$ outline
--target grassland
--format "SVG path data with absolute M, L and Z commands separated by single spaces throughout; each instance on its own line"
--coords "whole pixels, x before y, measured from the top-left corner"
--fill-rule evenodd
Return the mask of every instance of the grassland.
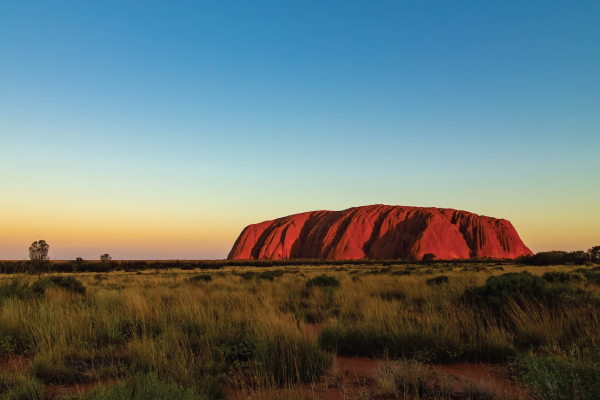
M 282 399 L 458 398 L 487 399 L 497 398 L 600 399 L 600 317 L 599 274 L 592 266 L 526 267 L 503 263 L 409 265 L 354 264 L 350 265 L 286 265 L 261 268 L 236 265 L 210 271 L 172 269 L 98 273 L 75 273 L 35 276 L 18 274 L 0 275 L 0 399 L 188 399 L 259 398 Z M 458 385 L 455 377 L 431 366 L 460 364 L 494 365 L 502 370 L 510 389 L 503 393 L 465 381 Z M 374 370 L 364 376 L 347 377 L 339 366 L 354 359 L 372 363 Z

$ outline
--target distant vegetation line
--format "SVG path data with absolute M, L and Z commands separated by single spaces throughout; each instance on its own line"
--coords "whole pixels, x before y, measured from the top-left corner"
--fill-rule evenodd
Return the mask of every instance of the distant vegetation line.
M 600 263 L 600 246 L 596 246 L 586 251 L 576 251 L 572 252 L 558 251 L 540 252 L 532 256 L 527 256 L 513 259 L 473 258 L 468 259 L 438 260 L 433 254 L 424 256 L 423 260 L 399 260 L 357 259 L 342 260 L 324 259 L 239 260 L 120 260 L 112 260 L 108 254 L 103 255 L 104 260 L 84 260 L 80 258 L 70 261 L 47 261 L 42 268 L 45 272 L 71 273 L 76 272 L 83 272 L 104 273 L 114 271 L 132 271 L 153 269 L 166 270 L 172 269 L 193 270 L 215 270 L 227 267 L 257 267 L 262 268 L 292 266 L 331 266 L 354 265 L 380 265 L 384 266 L 426 264 L 473 264 L 493 262 L 497 264 L 508 265 L 530 265 L 537 266 L 560 265 L 583 265 L 587 263 Z M 6 274 L 39 272 L 40 267 L 37 259 L 27 261 L 0 261 L 0 273 Z

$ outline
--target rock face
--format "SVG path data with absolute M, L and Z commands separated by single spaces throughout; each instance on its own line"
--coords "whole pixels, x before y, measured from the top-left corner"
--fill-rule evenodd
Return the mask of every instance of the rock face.
M 307 212 L 250 225 L 243 230 L 229 254 L 227 259 L 279 259 L 302 258 L 325 259 L 402 259 L 411 258 L 420 260 L 424 254 L 433 253 L 437 259 L 450 259 L 476 257 L 513 258 L 533 253 L 523 243 L 515 229 L 509 221 L 452 209 L 375 205 L 350 208 L 342 211 L 321 211 Z

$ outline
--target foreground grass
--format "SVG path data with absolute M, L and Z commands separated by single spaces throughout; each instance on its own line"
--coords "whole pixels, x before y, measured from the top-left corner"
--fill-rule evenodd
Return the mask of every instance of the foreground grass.
M 440 378 L 419 364 L 435 361 L 496 361 L 513 364 L 523 384 L 537 399 L 569 398 L 578 399 L 599 398 L 598 360 L 593 355 L 600 339 L 600 308 L 596 299 L 599 288 L 590 267 L 571 276 L 553 275 L 543 281 L 535 279 L 545 273 L 573 271 L 576 267 L 534 267 L 437 264 L 433 266 L 385 266 L 287 267 L 279 270 L 225 268 L 217 272 L 197 274 L 193 271 L 84 273 L 63 280 L 44 276 L 44 283 L 31 276 L 0 276 L 0 357 L 25 356 L 32 362 L 26 371 L 0 375 L 0 396 L 17 399 L 39 399 L 45 387 L 86 383 L 117 382 L 115 387 L 94 390 L 85 399 L 143 399 L 146 392 L 135 389 L 140 383 L 167 398 L 196 399 L 223 399 L 231 388 L 287 388 L 322 380 L 337 353 L 411 362 L 382 364 L 376 392 L 381 396 L 408 398 L 429 395 L 432 385 L 421 382 L 440 382 Z M 518 290 L 496 302 L 508 285 L 484 286 L 489 277 L 527 270 L 535 276 L 526 283 L 541 285 L 538 297 L 528 296 L 527 290 Z M 434 398 L 449 398 L 448 386 L 440 383 Z M 547 383 L 564 370 L 564 383 L 558 388 Z M 547 352 L 546 359 L 532 354 Z M 553 394 L 567 391 L 566 398 Z

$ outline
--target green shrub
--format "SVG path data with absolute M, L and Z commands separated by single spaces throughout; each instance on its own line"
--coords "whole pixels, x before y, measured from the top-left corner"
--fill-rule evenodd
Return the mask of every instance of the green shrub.
M 198 274 L 189 278 L 189 282 L 191 283 L 208 282 L 212 280 L 212 276 L 208 274 Z
M 9 356 L 15 353 L 18 347 L 16 341 L 14 337 L 8 334 L 4 335 L 0 334 L 0 357 L 4 357 Z
M 69 366 L 62 360 L 53 359 L 45 355 L 37 355 L 31 366 L 31 371 L 34 376 L 47 384 L 60 384 L 76 382 L 80 378 L 77 370 L 73 366 Z
M 138 375 L 129 381 L 120 383 L 111 388 L 97 388 L 82 397 L 82 400 L 208 400 L 208 398 L 200 394 L 189 388 L 183 388 L 174 383 L 167 383 L 158 379 L 155 374 L 148 374 L 146 375 Z
M 34 293 L 31 291 L 28 283 L 23 283 L 18 279 L 13 279 L 8 283 L 2 284 L 0 287 L 0 299 L 5 299 L 15 297 L 23 299 L 30 298 L 34 296 L 39 295 L 39 293 Z
M 444 275 L 442 275 L 432 278 L 426 280 L 426 284 L 430 286 L 434 286 L 443 284 L 449 282 L 449 277 Z
M 0 389 L 0 397 L 7 400 L 42 400 L 44 397 L 44 385 L 35 379 L 29 379 L 23 378 L 18 380 L 13 384 L 11 386 L 5 394 Z
M 558 358 L 553 356 L 539 357 L 530 355 L 521 359 L 519 365 L 521 372 L 521 378 L 532 395 L 536 398 L 547 400 L 594 400 L 600 398 L 600 370 L 597 365 L 587 365 L 570 357 Z
M 317 286 L 320 287 L 340 287 L 340 282 L 337 278 L 323 274 L 307 281 L 306 283 L 306 287 L 309 288 Z
M 261 273 L 257 275 L 257 278 L 265 280 L 274 281 L 275 277 L 279 277 L 283 276 L 284 272 L 280 270 L 274 270 L 270 271 L 266 271 Z
M 578 273 L 584 276 L 587 281 L 596 285 L 600 285 L 600 273 L 596 271 L 598 271 L 599 267 L 595 267 L 591 269 L 581 268 L 580 268 L 572 272 L 574 273 Z
M 256 277 L 257 273 L 249 271 L 247 272 L 245 272 L 239 275 L 242 279 L 246 280 L 250 280 Z
M 36 297 L 41 297 L 45 292 L 47 288 L 54 287 L 58 287 L 71 292 L 85 295 L 86 291 L 85 286 L 78 280 L 71 276 L 57 276 L 59 275 L 38 279 L 30 285 L 27 283 L 23 283 L 18 279 L 13 279 L 8 283 L 0 286 L 0 299 L 15 297 L 22 299 L 26 299 Z
M 486 280 L 485 285 L 473 287 L 467 290 L 464 295 L 465 299 L 474 304 L 498 308 L 509 298 L 523 297 L 541 300 L 544 296 L 546 281 L 538 276 L 533 275 L 528 272 L 520 273 L 508 273 L 497 276 L 492 276 Z
M 542 279 L 544 279 L 548 282 L 553 283 L 562 283 L 577 282 L 582 280 L 582 278 L 579 274 L 567 272 L 547 272 L 542 275 Z
M 391 290 L 387 290 L 380 292 L 380 297 L 384 300 L 388 301 L 399 300 L 403 300 L 407 298 L 407 297 L 406 293 L 402 290 L 398 289 L 389 289 Z
M 52 287 L 58 287 L 71 292 L 80 294 L 85 295 L 86 291 L 86 288 L 83 283 L 72 276 L 63 276 L 56 275 L 36 280 L 31 286 L 31 290 L 37 293 L 44 293 L 47 288 Z
M 505 300 L 511 298 L 521 305 L 523 299 L 532 300 L 539 302 L 551 307 L 579 304 L 598 304 L 599 300 L 590 292 L 580 289 L 574 289 L 564 284 L 557 286 L 547 286 L 547 279 L 553 280 L 557 282 L 575 280 L 572 276 L 577 276 L 576 274 L 566 275 L 562 273 L 552 273 L 544 278 L 533 275 L 528 272 L 510 273 L 489 277 L 484 286 L 471 287 L 463 295 L 463 299 L 473 305 L 483 306 L 498 309 L 509 303 Z
M 271 281 L 274 281 L 275 277 L 275 275 L 274 275 L 269 272 L 264 272 L 257 275 L 258 280 L 259 279 Z

